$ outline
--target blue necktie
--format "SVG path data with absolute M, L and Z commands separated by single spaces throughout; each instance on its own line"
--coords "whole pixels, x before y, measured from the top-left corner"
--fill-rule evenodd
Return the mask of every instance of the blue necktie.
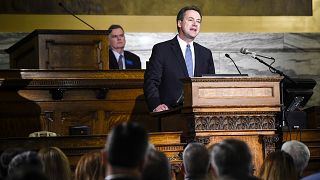
M 119 69 L 123 69 L 123 64 L 122 59 L 123 55 L 120 55 L 118 61 L 118 63 Z
M 185 58 L 186 64 L 189 76 L 189 77 L 193 77 L 193 68 L 192 55 L 191 51 L 190 46 L 188 43 L 186 47 Z

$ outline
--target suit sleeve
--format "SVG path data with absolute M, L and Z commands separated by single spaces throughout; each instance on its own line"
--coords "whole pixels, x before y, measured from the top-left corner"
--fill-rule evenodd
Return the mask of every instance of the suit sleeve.
M 209 53 L 208 66 L 208 74 L 215 74 L 215 68 L 213 58 L 212 53 L 210 49 L 208 49 Z
M 137 69 L 141 69 L 141 61 L 139 56 L 135 55 L 136 57 L 136 63 L 137 65 L 136 64 Z
M 159 105 L 161 104 L 159 89 L 159 85 L 161 84 L 161 80 L 163 71 L 163 60 L 161 56 L 160 48 L 156 45 L 152 48 L 152 53 L 144 75 L 144 93 L 149 110 L 152 111 Z

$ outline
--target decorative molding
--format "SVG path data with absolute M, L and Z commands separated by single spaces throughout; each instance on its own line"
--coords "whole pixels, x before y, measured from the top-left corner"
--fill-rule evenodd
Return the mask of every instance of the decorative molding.
M 183 145 L 166 145 L 164 146 L 160 145 L 156 145 L 156 149 L 162 151 L 183 151 Z
M 195 142 L 201 143 L 206 145 L 210 143 L 211 139 L 209 138 L 212 136 L 198 136 L 195 138 Z
M 270 153 L 271 153 L 275 151 L 276 147 L 276 143 L 281 139 L 277 136 L 279 135 L 275 135 L 271 136 L 263 136 L 262 138 L 264 149 L 264 153 L 266 158 Z
M 238 81 L 243 82 L 277 82 L 283 78 L 279 76 L 254 77 L 246 77 L 240 76 L 242 77 L 234 77 L 222 78 L 217 77 L 213 78 L 211 77 L 203 78 L 205 77 L 199 78 L 191 78 L 191 82 L 240 82 Z M 185 81 L 190 81 L 190 79 L 185 79 L 187 80 L 182 80 Z
M 172 156 L 167 155 L 168 157 L 168 159 L 170 162 L 175 161 L 182 161 L 183 160 L 182 155 L 184 153 L 180 152 L 178 153 L 177 153 Z
M 258 129 L 275 129 L 276 126 L 275 121 L 275 116 L 271 115 L 251 115 L 247 114 L 249 115 L 210 115 L 212 116 L 204 115 L 197 115 L 193 118 L 195 118 L 195 130 L 237 130 Z

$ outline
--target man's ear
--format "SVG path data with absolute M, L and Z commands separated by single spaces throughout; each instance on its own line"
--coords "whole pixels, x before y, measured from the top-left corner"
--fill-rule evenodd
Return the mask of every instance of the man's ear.
M 214 176 L 214 180 L 215 179 L 218 177 L 216 169 L 211 165 L 213 164 L 210 164 L 209 169 L 209 173 L 213 178 Z
M 177 25 L 180 29 L 181 27 L 181 25 L 182 21 L 180 20 L 178 20 Z

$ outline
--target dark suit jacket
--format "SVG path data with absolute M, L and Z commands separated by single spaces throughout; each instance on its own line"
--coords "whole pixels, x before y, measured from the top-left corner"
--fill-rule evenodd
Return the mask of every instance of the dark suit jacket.
M 128 51 L 124 51 L 125 63 L 126 69 L 141 69 L 141 62 L 139 56 L 138 56 L 135 54 Z M 109 49 L 109 69 L 119 69 L 119 68 L 116 57 L 115 56 L 111 49 Z
M 176 37 L 171 40 L 157 44 L 153 47 L 151 56 L 145 72 L 144 81 L 144 93 L 150 112 L 160 104 L 165 104 L 170 107 L 177 104 L 177 101 L 181 95 L 183 90 L 183 84 L 181 80 L 188 77 L 187 67 L 186 66 L 182 51 L 178 42 L 177 37 Z M 195 60 L 195 65 L 194 76 L 201 76 L 204 74 L 211 74 L 215 73 L 214 65 L 211 51 L 208 49 L 194 42 Z

